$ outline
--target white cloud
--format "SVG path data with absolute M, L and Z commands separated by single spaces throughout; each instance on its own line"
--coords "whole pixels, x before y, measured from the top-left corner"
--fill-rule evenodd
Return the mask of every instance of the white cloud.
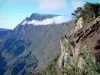
M 66 0 L 38 0 L 40 8 L 43 9 L 54 10 L 52 9 L 62 8 L 66 6 Z
M 46 20 L 40 21 L 36 20 L 28 21 L 25 20 L 22 24 L 23 25 L 28 24 L 39 25 L 43 25 L 54 24 L 58 24 L 70 21 L 71 19 L 72 18 L 68 17 L 67 18 L 63 16 L 57 16 L 59 17 L 50 18 L 44 19 Z

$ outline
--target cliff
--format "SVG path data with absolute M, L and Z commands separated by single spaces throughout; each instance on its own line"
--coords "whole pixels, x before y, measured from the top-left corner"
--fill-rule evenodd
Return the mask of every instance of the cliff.
M 57 65 L 58 63 L 59 68 L 62 72 L 62 75 L 80 75 L 84 73 L 86 74 L 84 75 L 90 75 L 92 74 L 88 74 L 91 73 L 93 71 L 95 72 L 93 72 L 94 74 L 93 75 L 98 74 L 99 72 L 97 73 L 96 68 L 93 67 L 98 65 L 96 64 L 100 62 L 100 50 L 99 52 L 100 46 L 100 33 L 99 35 L 100 31 L 100 17 L 99 17 L 86 24 L 83 24 L 82 22 L 82 18 L 81 18 L 77 21 L 76 25 L 69 36 L 63 35 L 65 36 L 61 37 L 60 43 L 61 49 L 61 54 L 60 56 Z M 87 70 L 90 69 L 91 69 L 91 71 Z M 89 65 L 91 64 L 92 66 Z M 63 72 L 62 70 L 63 68 Z M 89 69 L 86 69 L 87 68 Z

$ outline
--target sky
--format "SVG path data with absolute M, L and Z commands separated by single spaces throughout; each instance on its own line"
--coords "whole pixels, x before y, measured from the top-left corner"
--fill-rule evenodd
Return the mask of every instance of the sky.
M 68 17 L 72 17 L 71 14 L 77 7 L 82 6 L 87 2 L 93 2 L 98 3 L 96 2 L 100 3 L 100 0 L 0 0 L 0 28 L 5 28 L 12 29 L 18 25 L 20 23 L 27 17 L 29 17 L 32 13 L 36 13 L 51 14 L 62 15 Z

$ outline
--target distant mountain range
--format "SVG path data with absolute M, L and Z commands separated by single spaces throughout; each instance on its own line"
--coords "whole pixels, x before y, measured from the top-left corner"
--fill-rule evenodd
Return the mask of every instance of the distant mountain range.
M 8 31 L 10 29 L 0 28 L 0 31 Z
M 62 36 L 66 34 L 67 35 L 73 27 L 74 25 L 74 21 L 66 22 L 68 20 L 64 18 L 62 19 L 60 15 L 60 19 L 58 15 L 39 14 L 35 13 L 29 17 L 24 20 L 17 26 L 12 30 L 0 29 L 0 31 L 7 31 L 5 35 L 1 35 L 0 38 L 0 74 L 3 75 L 27 75 L 32 72 L 37 70 L 40 71 L 44 69 L 48 65 L 49 65 L 59 52 L 60 46 L 59 41 L 61 37 Z M 45 23 L 43 22 L 48 22 L 50 20 L 52 21 L 48 23 L 43 24 Z M 4 32 L 0 32 L 0 34 L 4 34 Z M 60 20 L 60 22 L 56 23 L 56 22 Z M 51 20 L 52 18 L 54 20 Z M 42 23 L 41 25 L 39 24 Z M 57 19 L 58 17 L 59 19 Z M 53 21 L 55 22 L 52 22 Z

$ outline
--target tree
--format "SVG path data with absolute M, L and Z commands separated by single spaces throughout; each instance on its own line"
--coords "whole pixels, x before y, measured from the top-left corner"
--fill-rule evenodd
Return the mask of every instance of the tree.
M 93 19 L 98 17 L 99 15 L 100 17 L 100 4 L 98 3 L 91 3 L 87 2 L 83 7 L 82 9 L 82 7 L 78 7 L 74 12 L 74 13 L 71 14 L 74 15 L 76 18 L 77 21 L 81 16 L 85 22 L 86 22 Z

